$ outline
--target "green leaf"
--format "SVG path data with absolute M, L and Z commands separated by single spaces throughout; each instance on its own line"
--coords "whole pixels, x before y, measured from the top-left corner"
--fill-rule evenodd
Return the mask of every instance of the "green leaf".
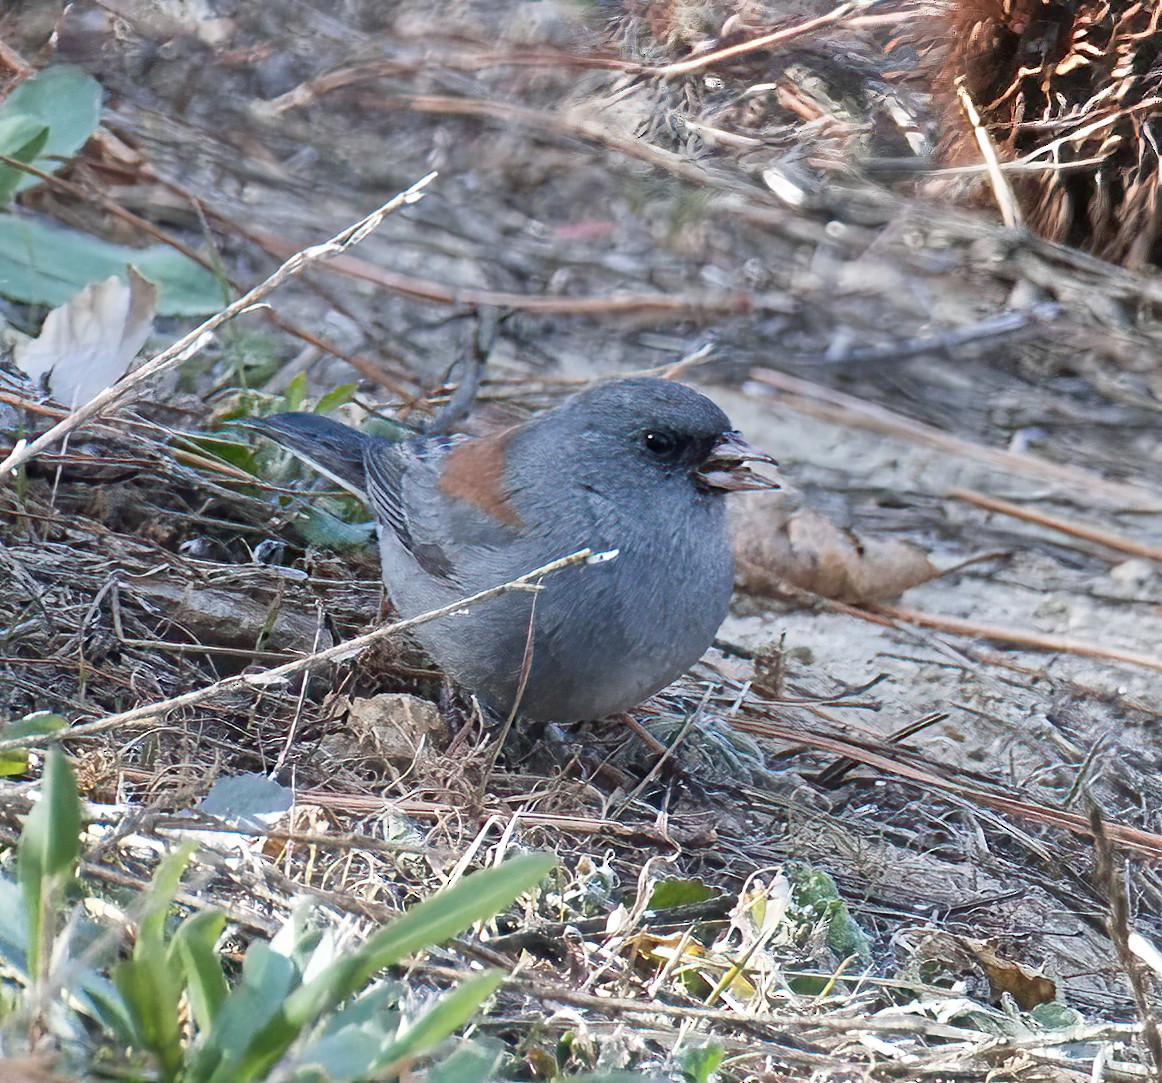
M 688 1049 L 679 1059 L 680 1069 L 684 1078 L 692 1083 L 708 1083 L 712 1076 L 724 1059 L 725 1055 L 724 1047 L 715 1041 L 705 1045 Z
M 491 971 L 467 980 L 441 999 L 417 1019 L 380 1054 L 374 1065 L 376 1072 L 387 1078 L 395 1078 L 415 1059 L 429 1052 L 441 1041 L 453 1033 L 470 1020 L 480 1006 L 504 981 L 506 974 L 502 971 Z
M 358 387 L 357 383 L 340 384 L 319 399 L 314 408 L 314 412 L 325 415 L 350 402 Z
M 346 1028 L 337 1034 L 316 1044 L 302 1059 L 303 1066 L 292 1075 L 297 1083 L 347 1083 L 368 1078 L 383 1042 L 370 1026 Z
M 1065 1029 L 1084 1026 L 1086 1021 L 1084 1015 L 1060 1001 L 1053 1001 L 1037 1005 L 1028 1013 L 1040 1026 L 1052 1029 Z
M 535 886 L 555 867 L 556 859 L 553 854 L 529 854 L 509 860 L 498 867 L 471 873 L 450 889 L 442 891 L 412 908 L 369 939 L 361 949 L 340 960 L 289 998 L 285 1009 L 288 1019 L 301 1025 L 317 1018 L 321 1007 L 339 1002 L 360 989 L 377 971 L 396 963 L 419 950 L 440 945 L 476 923 L 499 914 L 521 895 Z
M 6 876 L 0 876 L 0 959 L 6 965 L 23 973 L 27 973 L 27 946 L 29 942 L 27 916 L 22 903 L 22 895 L 20 885 Z
M 700 880 L 692 879 L 673 879 L 656 882 L 647 907 L 654 910 L 701 902 L 719 895 L 721 891 L 710 887 Z
M 290 958 L 274 950 L 265 942 L 256 940 L 249 947 L 244 958 L 241 979 L 220 1006 L 211 1030 L 201 1036 L 199 1048 L 186 1077 L 189 1083 L 201 1083 L 212 1080 L 222 1083 L 243 1083 L 243 1077 L 235 1074 L 233 1067 L 244 1051 L 254 1045 L 256 1032 L 263 1028 L 278 1014 L 286 997 L 301 981 L 301 972 Z
M 174 1079 L 184 1062 L 179 1006 L 183 985 L 183 969 L 165 943 L 165 923 L 182 875 L 195 846 L 187 843 L 166 855 L 157 868 L 143 902 L 144 910 L 139 920 L 133 958 L 117 965 L 112 972 L 113 982 L 122 997 L 132 1024 L 136 1046 L 155 1055 L 163 1079 Z
M 404 992 L 404 986 L 399 982 L 388 979 L 374 981 L 367 989 L 345 1004 L 320 1023 L 319 1032 L 326 1039 L 349 1031 L 353 1026 L 364 1027 L 370 1024 L 387 1024 L 379 1026 L 381 1035 L 389 1031 L 393 1039 L 400 1022 L 399 1004 Z M 381 1048 L 385 1042 L 380 1041 L 377 1048 Z
M 461 1043 L 454 1051 L 426 1072 L 425 1083 L 488 1083 L 495 1078 L 505 1053 L 503 1046 L 494 1042 L 474 1041 Z
M 165 1080 L 175 1080 L 184 1060 L 178 1010 L 182 988 L 180 978 L 169 965 L 165 954 L 140 956 L 135 953 L 135 957 L 117 964 L 112 973 L 113 981 L 126 1006 L 134 1031 L 135 1045 L 156 1057 L 161 1077 Z
M 160 244 L 140 249 L 113 244 L 90 235 L 52 223 L 44 218 L 0 213 L 0 294 L 19 302 L 60 306 L 86 286 L 116 275 L 127 281 L 130 264 L 159 289 L 157 312 L 163 316 L 192 316 L 210 314 L 221 308 L 225 294 L 216 276 L 168 245 Z
M 68 721 L 59 715 L 45 711 L 30 714 L 6 727 L 0 728 L 0 735 L 4 740 L 42 735 L 60 730 L 68 726 Z M 24 749 L 12 749 L 0 753 L 0 776 L 7 777 L 13 775 L 26 773 L 28 768 L 28 751 Z
M 567 1079 L 567 1083 L 668 1083 L 668 1077 L 662 1074 L 615 1070 L 609 1071 L 585 1072 L 565 1077 L 556 1077 L 560 1079 Z
M 305 372 L 298 372 L 289 382 L 283 394 L 284 400 L 284 410 L 291 412 L 298 411 L 302 405 L 307 393 L 307 378 Z
M 402 1067 L 427 1053 L 470 1020 L 483 1002 L 505 980 L 504 972 L 494 972 L 473 977 L 429 1007 L 407 1026 L 399 1027 L 399 1014 L 388 1007 L 399 997 L 395 987 L 375 986 L 352 1004 L 334 1013 L 325 1027 L 325 1033 L 294 1059 L 299 1068 L 296 1077 L 338 1083 L 365 1078 L 388 1079 L 398 1076 Z M 490 1071 L 495 1065 L 497 1056 L 486 1058 Z
M 49 127 L 31 116 L 18 115 L 0 115 L 0 154 L 30 165 L 45 147 L 49 133 Z M 0 204 L 6 204 L 15 193 L 19 182 L 30 175 L 6 164 L 0 166 Z
M 250 474 L 257 477 L 259 470 L 257 459 L 253 450 L 249 445 L 238 441 L 217 437 L 199 435 L 197 436 L 182 436 L 175 440 L 175 446 L 192 448 L 199 453 L 217 458 Z
M 387 418 L 373 415 L 367 418 L 363 425 L 364 434 L 399 442 L 413 438 L 417 435 L 417 430 Z
M 54 923 L 65 889 L 74 876 L 80 852 L 81 809 L 71 768 L 60 749 L 52 748 L 47 753 L 40 798 L 26 819 L 18 847 L 18 877 L 21 885 L 28 928 L 28 973 L 35 982 L 42 979 L 47 968 L 52 940 L 55 934 Z
M 99 82 L 79 68 L 68 64 L 46 68 L 20 83 L 0 105 L 0 121 L 18 117 L 28 118 L 48 128 L 47 138 L 34 159 L 21 158 L 45 172 L 54 173 L 81 149 L 97 128 L 100 119 L 102 91 Z M 13 186 L 13 191 L 20 191 L 39 183 L 39 179 L 31 175 L 20 173 Z M 6 167 L 6 172 L 18 172 Z
M 201 1031 L 209 1031 L 229 991 L 216 946 L 226 924 L 225 914 L 215 911 L 202 911 L 187 918 L 179 928 L 173 940 L 184 971 L 190 1003 L 195 1022 Z
M 785 870 L 792 885 L 794 904 L 807 912 L 814 921 L 825 925 L 827 946 L 842 959 L 853 955 L 866 964 L 871 960 L 871 941 L 846 906 L 832 877 L 824 871 L 813 869 L 798 863 L 790 863 Z
M 242 1083 L 263 1077 L 284 1054 L 297 1035 L 366 984 L 375 972 L 399 962 L 417 951 L 444 943 L 477 922 L 496 915 L 541 881 L 557 863 L 553 854 L 531 854 L 509 860 L 498 867 L 472 873 L 454 886 L 417 905 L 373 936 L 358 950 L 341 959 L 287 997 L 280 1012 L 266 1026 L 257 1031 L 241 1059 L 230 1075 L 220 1077 Z
M 80 975 L 76 981 L 71 984 L 70 995 L 76 999 L 81 1009 L 113 1035 L 125 1046 L 132 1046 L 137 1037 L 128 1007 L 113 983 L 100 974 L 92 971 Z
M 135 958 L 156 957 L 163 960 L 166 952 L 164 932 L 169 909 L 190 857 L 196 848 L 195 843 L 187 842 L 165 855 L 154 873 L 144 904 L 144 910 L 138 924 L 138 930 L 134 953 Z
M 393 1041 L 399 1028 L 401 1017 L 397 1007 L 401 990 L 393 983 L 377 983 L 350 1003 L 342 1007 L 321 1023 L 319 1036 L 303 1051 L 294 1055 L 294 1078 L 301 1083 L 312 1078 L 327 1083 L 365 1079 L 372 1074 L 374 1065 L 381 1051 Z
M 228 325 L 222 331 L 222 343 L 221 364 L 227 370 L 233 370 L 234 379 L 226 381 L 243 389 L 264 387 L 280 370 L 284 363 L 277 341 L 268 331 L 242 331 L 238 325 Z
M 375 526 L 372 522 L 349 523 L 321 507 L 310 506 L 296 522 L 297 530 L 308 543 L 340 552 L 367 548 L 375 542 Z
M 16 748 L 0 751 L 0 777 L 8 777 L 25 774 L 29 768 L 29 750 Z
M 58 714 L 47 711 L 39 711 L 27 715 L 15 722 L 0 729 L 0 735 L 5 740 L 34 736 L 38 736 L 64 729 L 69 725 L 68 720 Z

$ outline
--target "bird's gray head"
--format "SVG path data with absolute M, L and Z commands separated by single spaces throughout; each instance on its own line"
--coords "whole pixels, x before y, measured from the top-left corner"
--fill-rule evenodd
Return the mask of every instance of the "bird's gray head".
M 774 487 L 769 482 L 757 483 L 757 477 L 742 465 L 747 461 L 774 461 L 742 443 L 725 413 L 707 397 L 688 387 L 670 381 L 643 377 L 610 381 L 584 391 L 543 417 L 554 417 L 552 425 L 537 425 L 541 453 L 556 458 L 562 454 L 572 461 L 576 472 L 600 490 L 613 486 L 646 487 L 661 484 L 694 486 L 700 493 L 717 494 L 733 489 Z M 556 440 L 557 448 L 544 446 Z

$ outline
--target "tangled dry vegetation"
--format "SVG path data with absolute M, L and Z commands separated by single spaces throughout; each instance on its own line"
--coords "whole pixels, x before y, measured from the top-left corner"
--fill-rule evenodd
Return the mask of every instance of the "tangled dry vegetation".
M 1084 247 L 1105 259 L 1133 266 L 1157 265 L 1159 154 L 1156 140 L 1162 99 L 1162 59 L 1159 52 L 1159 8 L 1135 3 L 1082 4 L 984 0 L 956 5 L 950 21 L 951 39 L 941 74 L 945 95 L 959 86 L 979 108 L 976 122 L 995 142 L 1001 161 L 1033 168 L 1012 184 L 1027 221 L 1043 236 Z M 979 147 L 949 119 L 944 144 L 948 157 L 960 163 L 979 159 Z
M 139 840 L 162 833 L 221 776 L 270 772 L 295 789 L 294 811 L 240 860 L 206 861 L 192 905 L 222 905 L 243 938 L 268 933 L 300 892 L 333 913 L 377 922 L 470 866 L 519 848 L 556 850 L 561 876 L 537 903 L 412 973 L 421 988 L 485 958 L 517 970 L 477 1026 L 505 1042 L 523 1079 L 593 1068 L 708 1075 L 702 1047 L 721 1048 L 724 1079 L 1157 1080 L 1156 980 L 1140 942 L 1162 944 L 1161 625 L 1160 281 L 1152 269 L 1157 166 L 1146 108 L 1157 76 L 1150 5 L 1074 4 L 1058 31 L 1075 52 L 1041 51 L 1053 77 L 1015 85 L 963 63 L 979 130 L 938 128 L 958 58 L 984 34 L 1024 58 L 1039 24 L 1017 3 L 939 15 L 905 0 L 860 5 L 468 3 L 329 6 L 289 0 L 196 18 L 160 4 L 74 5 L 57 20 L 42 3 L 18 4 L 0 19 L 8 70 L 54 58 L 84 65 L 110 92 L 103 129 L 35 208 L 125 239 L 161 233 L 213 253 L 227 279 L 244 287 L 437 168 L 426 198 L 221 332 L 199 355 L 39 457 L 0 490 L 0 711 L 9 718 L 51 708 L 84 725 L 66 744 L 105 833 L 85 873 L 121 886 L 144 882 L 151 861 Z M 503 313 L 471 425 L 496 424 L 602 375 L 674 366 L 711 388 L 750 437 L 776 454 L 813 521 L 856 528 L 743 526 L 739 543 L 796 564 L 792 583 L 751 576 L 711 656 L 638 714 L 666 756 L 611 723 L 498 736 L 406 643 L 394 641 L 275 683 L 249 677 L 367 631 L 386 610 L 375 563 L 360 549 L 308 543 L 294 525 L 319 496 L 284 477 L 254 477 L 186 439 L 235 408 L 240 385 L 277 398 L 301 372 L 314 396 L 357 377 L 356 405 L 406 417 L 438 407 L 482 311 Z M 67 415 L 12 373 L 0 379 L 0 450 Z M 917 575 L 903 600 L 860 560 L 877 546 L 906 541 L 949 575 Z M 991 189 L 979 206 L 953 205 L 928 153 L 944 139 Z M 33 781 L 3 783 L 3 837 L 13 839 Z M 1004 226 L 994 200 L 999 191 L 1041 233 Z M 1066 116 L 1055 79 L 1088 88 Z M 162 713 L 156 704 L 225 681 Z M 1105 165 L 1082 176 L 1066 167 L 1097 156 Z M 964 157 L 981 132 L 994 155 Z M 935 55 L 949 24 L 958 48 Z

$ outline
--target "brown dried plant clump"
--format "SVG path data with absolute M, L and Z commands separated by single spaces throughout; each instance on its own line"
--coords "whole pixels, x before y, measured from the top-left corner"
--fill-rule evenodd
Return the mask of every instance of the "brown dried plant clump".
M 1158 190 L 1160 181 L 1159 142 L 1162 137 L 1162 38 L 1158 37 L 1161 5 L 1140 0 L 959 0 L 938 17 L 949 45 L 935 78 L 944 106 L 943 156 L 955 164 L 980 163 L 980 151 L 958 92 L 959 85 L 972 101 L 1002 163 L 1019 163 L 1026 168 L 1007 173 L 1026 223 L 1047 238 L 1081 247 L 1102 258 L 1132 267 L 1160 263 Z

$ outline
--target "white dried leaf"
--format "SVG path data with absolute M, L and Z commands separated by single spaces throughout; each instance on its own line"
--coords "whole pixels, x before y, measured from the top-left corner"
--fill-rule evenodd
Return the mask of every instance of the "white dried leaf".
M 129 267 L 127 283 L 115 276 L 85 288 L 66 303 L 48 314 L 39 336 L 16 347 L 15 361 L 24 372 L 34 379 L 43 379 L 55 399 L 71 408 L 87 401 L 120 379 L 128 370 L 152 329 L 158 288 Z

